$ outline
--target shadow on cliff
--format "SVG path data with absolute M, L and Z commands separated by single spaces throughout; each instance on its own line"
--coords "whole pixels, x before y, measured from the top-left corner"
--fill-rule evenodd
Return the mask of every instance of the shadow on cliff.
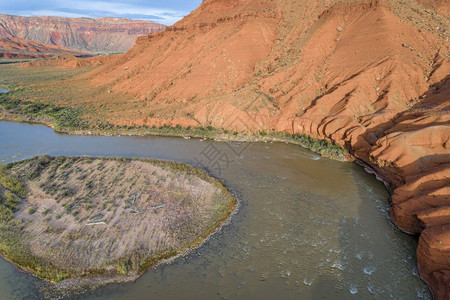
M 423 156 L 414 161 L 409 164 L 405 165 L 402 169 L 404 170 L 405 174 L 408 179 L 420 178 L 427 174 L 434 173 L 445 168 L 450 168 L 450 148 L 448 154 L 441 154 L 429 155 Z M 444 178 L 435 179 L 429 181 L 441 181 L 448 184 L 450 180 L 448 177 Z
M 370 163 L 370 152 L 379 140 L 388 134 L 396 132 L 410 132 L 425 128 L 431 125 L 436 126 L 448 126 L 450 122 L 446 121 L 433 122 L 433 118 L 430 118 L 430 122 L 422 122 L 425 117 L 431 117 L 447 113 L 450 108 L 448 96 L 450 93 L 450 75 L 447 75 L 444 79 L 437 83 L 430 86 L 427 92 L 415 99 L 409 101 L 411 108 L 397 114 L 392 118 L 371 128 L 367 128 L 365 132 L 357 137 L 357 140 L 352 146 L 348 141 L 346 145 L 350 153 L 362 160 L 366 163 Z M 403 175 L 397 169 L 388 167 L 388 171 L 375 167 L 380 175 L 386 178 L 391 173 L 389 180 L 395 188 L 405 183 Z M 429 161 L 436 158 L 437 155 L 432 157 L 428 156 L 422 158 L 406 167 L 409 168 L 413 165 L 421 165 L 425 164 Z M 444 163 L 450 161 L 447 155 L 444 157 L 438 157 L 440 162 Z M 405 121 L 418 120 L 418 124 L 413 124 Z M 375 115 L 381 115 L 384 113 L 380 112 Z M 402 124 L 404 122 L 409 124 Z M 448 147 L 448 145 L 443 146 Z

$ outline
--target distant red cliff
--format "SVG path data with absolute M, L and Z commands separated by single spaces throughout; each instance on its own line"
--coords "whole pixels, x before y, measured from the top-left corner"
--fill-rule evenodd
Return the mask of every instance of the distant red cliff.
M 0 58 L 46 58 L 58 56 L 65 54 L 68 54 L 76 56 L 85 56 L 90 54 L 90 53 L 52 45 L 42 43 L 19 38 L 9 37 L 0 37 Z
M 146 35 L 165 29 L 164 25 L 148 21 L 123 19 L 119 18 L 101 18 L 97 19 L 81 18 L 69 18 L 40 16 L 36 17 L 25 17 L 0 14 L 0 36 L 3 40 L 20 39 L 77 50 L 79 52 L 104 53 L 110 53 L 125 52 L 133 46 L 138 36 Z

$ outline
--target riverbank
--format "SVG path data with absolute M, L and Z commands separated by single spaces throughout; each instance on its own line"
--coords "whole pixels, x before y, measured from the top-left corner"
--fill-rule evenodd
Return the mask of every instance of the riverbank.
M 168 264 L 154 268 L 133 283 L 111 284 L 83 295 L 86 299 L 139 298 L 164 296 L 168 299 L 196 299 L 200 290 L 202 298 L 219 299 L 217 282 L 221 283 L 220 293 L 238 299 L 247 299 L 250 294 L 262 299 L 277 294 L 286 299 L 301 297 L 308 299 L 347 299 L 351 297 L 349 284 L 358 288 L 358 298 L 414 298 L 420 294 L 425 299 L 430 299 L 429 291 L 418 276 L 415 258 L 416 238 L 404 234 L 395 228 L 387 217 L 389 195 L 382 184 L 355 164 L 319 158 L 316 154 L 297 146 L 283 143 L 231 143 L 167 137 L 101 136 L 82 136 L 59 134 L 47 126 L 10 122 L 0 122 L 0 133 L 4 138 L 0 148 L 0 161 L 7 163 L 47 153 L 52 155 L 136 157 L 164 159 L 195 164 L 201 153 L 207 146 L 227 153 L 233 161 L 228 169 L 221 171 L 209 166 L 212 173 L 222 179 L 239 200 L 239 210 L 219 232 L 211 237 L 203 246 Z M 47 287 L 54 285 L 17 272 L 8 263 L 1 263 L 0 272 L 6 275 L 4 295 L 11 295 L 9 285 L 16 298 L 24 298 L 27 293 L 45 298 Z M 248 148 L 240 157 L 234 156 L 232 149 L 239 151 Z M 364 272 L 365 267 L 375 270 L 370 276 Z
M 354 161 L 345 149 L 327 140 L 314 139 L 307 135 L 260 131 L 257 135 L 245 132 L 230 132 L 225 129 L 218 129 L 211 126 L 201 127 L 183 127 L 179 125 L 173 126 L 168 125 L 158 126 L 120 126 L 105 122 L 97 122 L 93 123 L 83 118 L 81 110 L 67 107 L 61 107 L 51 104 L 27 101 L 16 100 L 12 98 L 10 94 L 0 95 L 0 120 L 5 121 L 26 122 L 46 125 L 61 133 L 80 135 L 94 135 L 117 136 L 121 135 L 146 136 L 152 135 L 157 136 L 164 136 L 206 139 L 225 142 L 279 142 L 295 144 L 311 150 L 325 157 L 341 161 Z
M 203 170 L 184 164 L 165 161 L 142 159 L 75 157 L 56 157 L 42 156 L 2 166 L 0 179 L 2 203 L 0 207 L 0 249 L 5 258 L 24 270 L 50 282 L 58 282 L 57 287 L 73 291 L 87 287 L 91 288 L 113 282 L 123 282 L 135 280 L 150 268 L 164 261 L 183 254 L 200 245 L 212 234 L 221 227 L 235 210 L 237 202 L 220 180 L 211 177 Z

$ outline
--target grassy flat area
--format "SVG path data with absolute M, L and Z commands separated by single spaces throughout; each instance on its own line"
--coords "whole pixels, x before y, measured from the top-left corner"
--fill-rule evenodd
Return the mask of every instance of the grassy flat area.
M 0 171 L 0 250 L 5 257 L 20 267 L 48 281 L 57 282 L 72 278 L 102 278 L 105 282 L 134 280 L 153 265 L 164 259 L 174 256 L 200 244 L 229 217 L 236 205 L 236 200 L 219 180 L 212 178 L 204 171 L 188 165 L 166 161 L 115 158 L 59 157 L 43 156 L 1 166 Z

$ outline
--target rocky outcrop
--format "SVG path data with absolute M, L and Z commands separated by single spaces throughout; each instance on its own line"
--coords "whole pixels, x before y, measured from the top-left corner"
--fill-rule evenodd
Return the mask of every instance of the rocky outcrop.
M 18 38 L 8 38 L 0 37 L 0 58 L 46 58 L 53 57 L 61 55 L 84 56 L 88 55 L 88 53 L 84 52 L 52 45 L 40 43 Z
M 405 232 L 419 235 L 418 260 L 421 277 L 427 282 L 437 299 L 449 299 L 450 269 L 449 229 L 450 219 L 450 143 L 450 74 L 448 1 L 354 0 L 350 1 L 332 0 L 300 1 L 276 0 L 206 0 L 187 17 L 165 31 L 139 38 L 133 48 L 125 54 L 107 59 L 89 75 L 91 84 L 111 93 L 125 95 L 134 100 L 120 106 L 120 112 L 114 112 L 114 106 L 105 117 L 109 122 L 122 125 L 127 124 L 203 126 L 208 125 L 235 131 L 300 133 L 330 140 L 345 147 L 361 162 L 371 168 L 393 188 L 391 215 L 393 221 Z
M 6 15 L 0 14 L 0 36 L 4 38 L 17 38 L 68 48 L 74 49 L 85 52 L 100 53 L 107 53 L 124 52 L 133 46 L 137 37 L 158 31 L 163 30 L 166 26 L 149 21 L 133 20 L 117 18 L 101 18 L 97 19 L 79 18 L 45 17 L 26 17 Z

